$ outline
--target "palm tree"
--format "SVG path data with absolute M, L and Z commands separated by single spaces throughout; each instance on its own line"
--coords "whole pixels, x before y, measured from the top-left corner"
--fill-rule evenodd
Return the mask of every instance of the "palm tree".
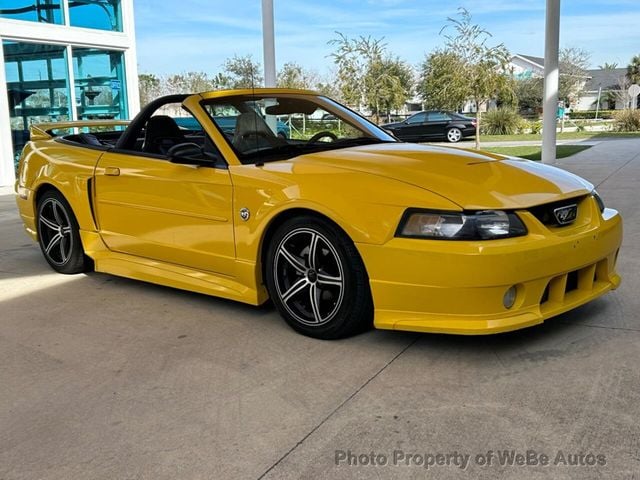
M 602 70 L 615 70 L 618 66 L 618 64 L 614 62 L 612 63 L 605 62 L 603 65 L 599 65 L 599 67 L 598 68 Z
M 640 55 L 635 55 L 631 60 L 627 68 L 627 76 L 632 84 L 640 84 Z
M 629 80 L 630 84 L 640 84 L 640 55 L 635 55 L 631 60 L 627 68 L 627 77 Z M 636 99 L 636 108 L 640 103 L 640 95 Z

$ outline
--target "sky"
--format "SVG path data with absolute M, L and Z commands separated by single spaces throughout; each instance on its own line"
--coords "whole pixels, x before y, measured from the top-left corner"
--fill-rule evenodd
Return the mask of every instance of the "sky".
M 428 52 L 444 43 L 440 31 L 448 16 L 456 16 L 458 7 L 465 7 L 472 15 L 474 21 L 492 34 L 491 42 L 504 44 L 513 53 L 543 56 L 545 4 L 544 0 L 294 0 L 274 0 L 275 10 L 276 62 L 279 69 L 285 62 L 295 62 L 324 76 L 330 76 L 334 64 L 329 56 L 333 48 L 327 42 L 337 37 L 336 30 L 350 37 L 361 35 L 384 39 L 389 52 L 414 65 L 418 65 Z M 139 72 L 162 75 L 192 71 L 201 71 L 213 74 L 221 71 L 225 60 L 235 55 L 250 55 L 262 64 L 261 0 L 134 0 Z M 590 52 L 592 68 L 596 68 L 606 62 L 626 66 L 633 55 L 640 55 L 640 0 L 562 0 L 560 46 L 581 48 Z

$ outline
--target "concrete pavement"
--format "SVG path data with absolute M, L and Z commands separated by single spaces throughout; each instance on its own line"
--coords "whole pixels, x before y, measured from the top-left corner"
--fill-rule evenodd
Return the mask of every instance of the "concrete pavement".
M 293 333 L 270 307 L 258 308 L 102 274 L 63 276 L 53 273 L 21 228 L 9 190 L 0 193 L 0 479 L 156 479 L 467 478 L 472 479 L 589 478 L 633 479 L 640 473 L 640 217 L 640 140 L 606 141 L 559 163 L 594 182 L 607 204 L 620 210 L 625 218 L 625 240 L 618 265 L 624 281 L 619 290 L 591 304 L 527 330 L 489 337 L 462 337 L 373 331 L 347 340 L 323 343 Z M 605 465 L 560 465 L 540 466 L 485 465 L 488 450 L 505 450 L 548 455 L 590 463 L 589 452 L 603 457 Z M 449 465 L 426 467 L 417 464 L 435 453 L 449 454 Z M 361 463 L 373 453 L 378 464 L 386 457 L 387 466 L 346 466 L 347 459 Z M 457 463 L 455 454 L 469 456 L 465 471 Z

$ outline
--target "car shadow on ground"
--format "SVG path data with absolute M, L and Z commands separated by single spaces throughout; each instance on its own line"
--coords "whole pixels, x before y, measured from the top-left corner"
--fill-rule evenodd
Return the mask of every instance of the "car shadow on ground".
M 224 318 L 226 324 L 238 322 L 235 328 L 248 329 L 260 324 L 260 329 L 290 330 L 270 301 L 260 306 L 253 306 L 230 300 L 101 273 L 92 272 L 73 276 L 59 276 L 63 284 L 47 286 L 22 295 L 18 292 L 7 300 L 0 302 L 0 307 L 5 311 L 30 312 L 29 304 L 33 302 L 39 305 L 56 304 L 62 299 L 68 299 L 69 309 L 74 303 L 91 305 L 100 306 L 103 320 L 111 315 L 119 321 L 122 315 L 129 310 L 128 304 L 148 305 L 146 328 L 152 328 L 155 309 L 163 314 L 158 329 L 174 316 L 178 318 L 193 314 L 206 318 L 206 312 L 212 312 L 210 328 L 214 329 L 218 326 L 213 315 Z M 605 317 L 613 307 L 606 297 L 549 320 L 539 325 L 511 332 L 487 335 L 458 335 L 377 330 L 372 330 L 357 336 L 340 340 L 337 342 L 355 342 L 361 346 L 371 340 L 372 346 L 394 337 L 403 338 L 415 349 L 437 352 L 454 352 L 470 355 L 523 352 L 531 352 L 549 343 L 563 344 L 576 335 L 583 335 L 585 327 L 596 329 L 591 323 Z M 42 259 L 40 274 L 51 273 L 55 275 Z M 291 330 L 293 338 L 303 338 Z M 132 318 L 141 314 L 133 312 Z M 108 299 L 116 299 L 115 303 L 109 302 Z M 85 321 L 91 321 L 89 316 Z

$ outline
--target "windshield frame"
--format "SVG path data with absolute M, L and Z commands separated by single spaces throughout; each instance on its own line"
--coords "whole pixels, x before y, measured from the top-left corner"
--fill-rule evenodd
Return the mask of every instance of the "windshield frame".
M 398 143 L 399 140 L 360 114 L 326 96 L 297 93 L 256 92 L 254 93 L 240 93 L 233 95 L 202 99 L 199 103 L 209 120 L 218 131 L 228 146 L 234 153 L 241 164 L 251 164 L 260 165 L 266 162 L 291 159 L 298 156 L 316 152 L 340 149 L 375 143 Z M 316 104 L 327 113 L 331 114 L 341 121 L 362 133 L 362 137 L 347 138 L 334 142 L 316 142 L 312 144 L 298 143 L 289 144 L 276 148 L 267 148 L 246 154 L 240 151 L 235 147 L 232 141 L 216 121 L 215 117 L 207 107 L 212 105 L 229 103 L 234 106 L 240 101 L 245 102 L 258 102 L 275 98 L 288 98 L 308 100 Z

